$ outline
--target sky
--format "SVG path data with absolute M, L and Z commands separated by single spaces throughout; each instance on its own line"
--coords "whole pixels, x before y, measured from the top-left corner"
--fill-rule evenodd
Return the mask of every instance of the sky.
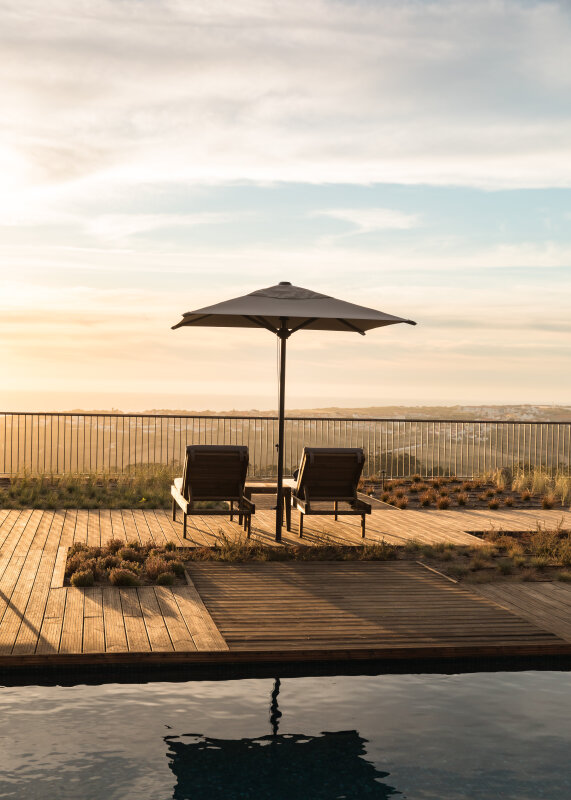
M 4 410 L 141 409 L 276 409 L 276 338 L 262 330 L 171 329 L 182 313 L 284 281 L 415 320 L 418 326 L 395 325 L 366 334 L 299 332 L 288 341 L 287 408 L 377 405 L 571 403 L 570 352 L 571 236 L 571 3 L 524 0 L 439 1 L 405 0 L 195 0 L 0 0 L 0 342 L 3 363 L 0 405 Z

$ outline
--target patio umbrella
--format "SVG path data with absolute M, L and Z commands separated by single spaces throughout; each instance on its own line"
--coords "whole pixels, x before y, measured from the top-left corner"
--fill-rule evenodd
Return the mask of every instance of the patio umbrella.
M 295 286 L 284 280 L 277 285 L 255 291 L 243 296 L 183 314 L 183 318 L 173 329 L 185 326 L 210 327 L 241 327 L 266 329 L 278 337 L 280 346 L 280 355 L 278 446 L 277 504 L 276 517 L 276 541 L 280 541 L 283 516 L 283 465 L 284 441 L 286 344 L 288 337 L 302 329 L 306 330 L 354 332 L 363 335 L 370 329 L 403 322 L 414 325 L 414 321 L 344 301 L 300 287 Z

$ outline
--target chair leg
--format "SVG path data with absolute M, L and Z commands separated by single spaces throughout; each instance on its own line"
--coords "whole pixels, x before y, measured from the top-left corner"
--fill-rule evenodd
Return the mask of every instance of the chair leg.
M 338 501 L 334 501 L 334 519 L 337 523 L 338 519 Z
M 286 530 L 291 532 L 291 494 L 289 497 L 289 502 L 284 499 L 286 506 L 285 510 L 286 524 Z
M 361 526 L 362 532 L 362 538 L 365 538 L 365 520 L 366 518 L 364 513 L 362 516 Z
M 303 521 L 304 515 L 301 511 L 299 517 L 299 538 L 302 538 L 303 534 Z
M 183 538 L 186 539 L 187 537 L 187 514 L 183 512 Z
M 230 521 L 233 521 L 234 511 L 233 500 L 231 500 L 230 503 Z
M 251 515 L 249 512 L 247 522 L 247 538 L 249 539 L 251 536 Z
M 176 507 L 177 505 L 175 500 L 173 497 L 172 502 L 172 517 L 173 521 L 176 521 Z

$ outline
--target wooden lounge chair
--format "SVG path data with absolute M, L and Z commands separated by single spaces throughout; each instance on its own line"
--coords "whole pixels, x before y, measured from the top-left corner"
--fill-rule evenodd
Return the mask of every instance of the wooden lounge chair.
M 251 531 L 251 515 L 255 513 L 255 505 L 243 495 L 248 465 L 248 448 L 244 446 L 223 446 L 191 445 L 186 447 L 186 456 L 182 478 L 174 478 L 174 483 L 171 487 L 173 520 L 176 520 L 177 505 L 182 509 L 184 517 L 183 522 L 183 537 L 186 538 L 188 515 L 229 515 L 232 521 L 234 514 L 238 514 L 249 539 Z M 229 503 L 229 508 L 207 508 L 202 505 L 209 501 L 225 501 Z M 236 510 L 233 503 L 237 504 Z
M 365 515 L 371 513 L 371 506 L 357 497 L 357 488 L 365 460 L 365 456 L 362 448 L 331 448 L 305 447 L 302 456 L 296 485 L 292 492 L 292 506 L 300 511 L 299 536 L 303 535 L 303 515 L 318 515 L 333 514 L 336 522 L 339 515 L 360 515 L 362 536 L 365 537 Z M 333 510 L 323 508 L 321 504 L 333 502 Z M 349 508 L 339 509 L 339 502 L 348 504 Z

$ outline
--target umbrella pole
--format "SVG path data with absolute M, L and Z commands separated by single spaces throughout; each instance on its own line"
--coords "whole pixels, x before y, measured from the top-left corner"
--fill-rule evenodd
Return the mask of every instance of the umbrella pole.
M 286 356 L 286 341 L 290 334 L 287 325 L 287 318 L 281 318 L 281 326 L 278 330 L 278 335 L 280 342 L 279 350 L 280 364 L 279 387 L 279 409 L 278 432 L 278 453 L 277 476 L 277 495 L 276 518 L 276 526 L 275 541 L 280 542 L 281 538 L 283 519 L 283 472 L 284 450 L 284 430 L 285 408 L 285 378 Z

